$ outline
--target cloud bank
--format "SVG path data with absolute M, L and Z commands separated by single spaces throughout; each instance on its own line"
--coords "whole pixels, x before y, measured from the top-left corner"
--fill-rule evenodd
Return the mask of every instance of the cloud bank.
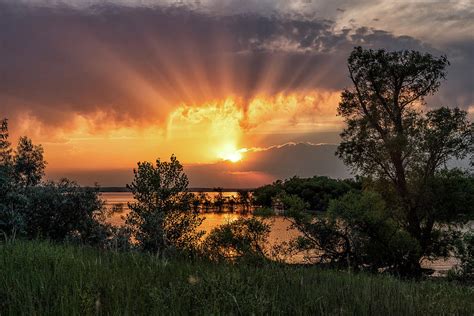
M 278 179 L 286 179 L 294 176 L 309 177 L 316 175 L 327 176 L 335 178 L 345 178 L 350 177 L 350 172 L 335 155 L 336 145 L 304 143 L 289 143 L 282 145 L 256 150 L 252 150 L 245 154 L 245 159 L 238 163 L 222 162 L 211 164 L 189 164 L 184 166 L 190 181 L 190 187 L 205 187 L 212 188 L 216 187 L 235 188 L 252 188 L 272 182 Z M 96 182 L 103 186 L 124 186 L 132 181 L 133 177 L 132 169 L 114 169 L 112 170 L 58 170 L 47 175 L 51 179 L 58 179 L 65 176 L 75 179 L 84 185 L 92 185 Z
M 316 89 L 336 91 L 348 84 L 345 63 L 348 54 L 355 45 L 377 48 L 398 49 L 410 48 L 441 54 L 441 51 L 413 37 L 395 35 L 389 31 L 361 26 L 349 25 L 343 28 L 335 21 L 315 17 L 303 2 L 291 6 L 289 2 L 251 1 L 204 1 L 199 5 L 207 10 L 197 10 L 195 5 L 152 5 L 148 2 L 122 1 L 117 4 L 82 1 L 57 2 L 29 1 L 18 2 L 0 1 L 0 112 L 15 119 L 26 113 L 48 127 L 68 126 L 72 115 L 82 115 L 90 118 L 107 116 L 108 121 L 123 124 L 160 124 L 175 107 L 182 103 L 197 105 L 203 102 L 234 96 L 240 98 L 242 108 L 254 96 Z M 473 104 L 472 85 L 472 73 L 473 43 L 460 41 L 453 48 L 449 80 L 455 82 L 437 99 L 466 107 Z M 312 8 L 314 12 L 347 12 L 332 5 Z M 340 6 L 346 8 L 350 5 L 341 1 Z
M 342 178 L 347 171 L 326 146 L 313 146 L 311 142 L 337 143 L 341 120 L 334 115 L 340 90 L 348 85 L 346 61 L 353 47 L 420 50 L 437 55 L 446 54 L 451 63 L 446 80 L 437 95 L 428 99 L 428 106 L 459 106 L 469 111 L 472 119 L 474 106 L 474 7 L 470 0 L 434 1 L 399 1 L 377 0 L 347 1 L 222 0 L 176 1 L 126 0 L 109 1 L 89 0 L 0 0 L 0 117 L 10 117 L 13 135 L 26 134 L 45 145 L 51 176 L 69 175 L 87 185 L 99 180 L 103 185 L 123 184 L 128 179 L 134 162 L 175 153 L 186 164 L 194 186 L 248 186 L 294 175 L 307 176 L 319 173 Z M 233 149 L 260 146 L 268 149 L 248 153 L 244 162 L 238 164 L 212 163 L 223 148 Z M 95 169 L 86 173 L 83 166 Z M 189 164 L 204 161 L 208 164 Z

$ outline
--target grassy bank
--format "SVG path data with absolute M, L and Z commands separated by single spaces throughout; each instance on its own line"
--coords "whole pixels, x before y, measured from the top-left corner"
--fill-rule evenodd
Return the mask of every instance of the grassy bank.
M 474 289 L 445 283 L 425 282 L 404 282 L 393 278 L 331 271 L 323 271 L 313 268 L 271 266 L 261 267 L 218 265 L 201 262 L 168 261 L 140 254 L 119 254 L 78 247 L 53 245 L 45 242 L 18 242 L 0 246 L 0 315 L 52 315 L 115 314 L 119 315 L 156 314 L 274 314 L 397 315 L 474 315 Z

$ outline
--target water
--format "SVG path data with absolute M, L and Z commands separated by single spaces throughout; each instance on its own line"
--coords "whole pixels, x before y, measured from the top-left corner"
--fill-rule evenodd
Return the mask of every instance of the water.
M 274 247 L 282 242 L 288 242 L 301 234 L 298 231 L 290 228 L 290 222 L 282 216 L 274 216 L 270 219 L 265 219 L 271 226 L 271 231 L 268 240 L 268 251 Z M 111 224 L 119 226 L 124 224 L 124 218 L 128 212 L 127 203 L 133 201 L 133 195 L 129 192 L 109 192 L 100 194 L 109 209 L 116 205 L 122 205 L 124 209 L 120 212 L 114 213 L 108 220 Z M 205 218 L 200 228 L 207 233 L 213 229 L 221 225 L 235 220 L 243 215 L 236 213 L 206 213 L 202 215 Z M 424 261 L 421 266 L 435 270 L 436 275 L 444 274 L 448 270 L 452 268 L 456 263 L 454 258 L 436 260 L 432 262 Z M 300 253 L 290 258 L 286 258 L 287 262 L 300 263 L 304 261 L 305 253 Z M 237 196 L 237 192 L 223 192 L 224 197 Z M 205 192 L 211 199 L 218 194 L 215 192 Z M 474 222 L 470 222 L 468 226 L 472 229 L 474 226 Z
M 112 214 L 112 215 L 107 221 L 113 224 L 119 226 L 124 224 L 124 219 L 128 212 L 127 203 L 133 201 L 133 195 L 129 192 L 110 192 L 102 193 L 101 195 L 109 209 L 116 205 L 123 205 L 123 211 Z M 272 225 L 272 229 L 269 235 L 269 245 L 275 245 L 279 243 L 289 241 L 299 235 L 298 231 L 290 228 L 290 222 L 282 216 L 275 216 L 270 219 L 266 220 Z M 226 223 L 232 222 L 242 216 L 246 216 L 238 213 L 211 213 L 202 214 L 204 220 L 201 226 L 201 229 L 208 233 L 214 228 Z M 223 192 L 224 197 L 236 196 L 238 192 Z M 212 198 L 218 194 L 215 192 L 204 192 Z

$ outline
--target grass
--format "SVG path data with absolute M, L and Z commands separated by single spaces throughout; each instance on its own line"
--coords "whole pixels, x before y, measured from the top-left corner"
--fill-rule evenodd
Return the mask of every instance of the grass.
M 188 262 L 177 260 L 165 260 L 144 254 L 103 252 L 89 248 L 38 242 L 17 241 L 11 244 L 0 245 L 0 315 L 123 315 L 190 314 L 208 315 L 231 314 L 238 315 L 261 314 L 326 315 L 474 315 L 474 289 L 444 282 L 425 281 L 419 282 L 409 282 L 387 277 L 322 270 L 314 268 L 273 265 L 254 267 L 246 265 L 217 265 L 202 261 Z

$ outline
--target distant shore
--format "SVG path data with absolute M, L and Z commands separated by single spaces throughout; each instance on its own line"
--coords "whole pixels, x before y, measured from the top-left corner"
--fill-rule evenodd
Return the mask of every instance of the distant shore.
M 228 192 L 249 191 L 253 191 L 256 189 L 254 188 L 226 188 L 214 187 L 210 188 L 202 187 L 193 187 L 188 189 L 189 192 L 219 192 L 217 191 Z M 99 187 L 99 192 L 130 192 L 130 190 L 126 187 Z

